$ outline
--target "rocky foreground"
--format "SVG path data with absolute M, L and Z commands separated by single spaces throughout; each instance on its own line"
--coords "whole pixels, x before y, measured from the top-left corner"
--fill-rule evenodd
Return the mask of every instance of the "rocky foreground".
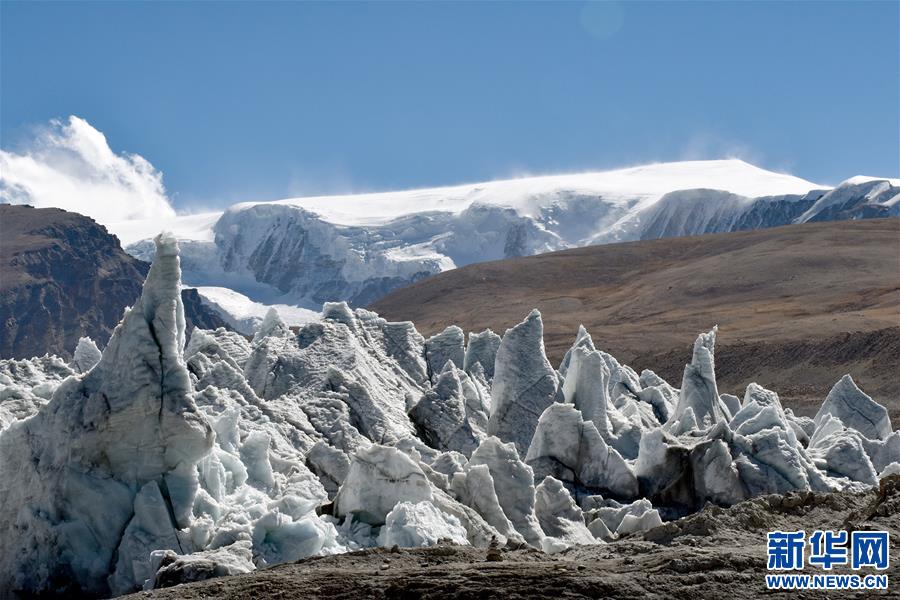
M 318 557 L 235 576 L 134 594 L 128 599 L 258 598 L 522 598 L 545 597 L 574 598 L 755 598 L 759 596 L 816 598 L 841 596 L 842 592 L 770 592 L 765 588 L 766 560 L 766 533 L 773 530 L 854 529 L 889 530 L 892 564 L 886 574 L 900 586 L 898 542 L 900 538 L 900 478 L 890 477 L 882 480 L 882 489 L 863 494 L 798 492 L 760 497 L 725 509 L 708 504 L 701 512 L 610 544 L 574 547 L 552 556 L 531 548 L 495 551 L 468 546 L 446 545 L 419 549 L 379 548 L 326 557 Z M 890 590 L 859 592 L 858 597 L 897 595 Z M 823 573 L 815 567 L 806 567 L 805 573 Z M 834 573 L 850 573 L 847 569 L 835 568 Z

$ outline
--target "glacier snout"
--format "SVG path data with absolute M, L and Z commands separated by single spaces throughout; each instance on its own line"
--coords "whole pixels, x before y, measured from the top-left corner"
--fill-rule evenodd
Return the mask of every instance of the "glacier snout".
M 583 327 L 557 370 L 544 355 L 542 316 L 535 310 L 501 337 L 489 331 L 467 337 L 457 326 L 427 340 L 408 322 L 394 323 L 343 302 L 325 303 L 319 318 L 298 328 L 288 327 L 273 310 L 252 339 L 229 331 L 195 329 L 186 344 L 177 243 L 160 235 L 141 299 L 127 312 L 101 355 L 84 340 L 70 366 L 56 357 L 0 361 L 0 530 L 7 532 L 0 560 L 0 592 L 107 595 L 244 572 L 288 561 L 380 545 L 432 546 L 445 538 L 458 544 L 528 546 L 548 552 L 636 535 L 712 502 L 727 506 L 758 495 L 796 490 L 865 490 L 900 467 L 900 432 L 893 431 L 886 410 L 845 377 L 835 385 L 815 419 L 793 415 L 773 391 L 751 383 L 740 397 L 720 392 L 715 373 L 715 330 L 699 334 L 679 390 L 648 369 L 640 374 L 599 348 Z

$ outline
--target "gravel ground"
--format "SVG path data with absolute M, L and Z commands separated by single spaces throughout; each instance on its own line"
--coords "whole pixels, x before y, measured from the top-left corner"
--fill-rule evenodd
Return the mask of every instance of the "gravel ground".
M 392 598 L 673 598 L 677 599 L 783 597 L 801 598 L 872 597 L 900 597 L 900 477 L 883 480 L 882 490 L 865 494 L 796 492 L 783 496 L 765 496 L 725 509 L 711 505 L 694 515 L 666 524 L 647 533 L 605 545 L 576 547 L 552 556 L 532 549 L 502 549 L 499 561 L 487 561 L 487 549 L 448 545 L 422 549 L 375 549 L 285 564 L 240 576 L 216 579 L 131 595 L 128 599 L 161 599 Z M 766 532 L 776 529 L 812 531 L 816 529 L 877 529 L 891 532 L 890 567 L 886 573 L 898 588 L 876 592 L 769 592 L 765 589 L 766 559 Z M 850 573 L 848 569 L 836 567 L 832 573 Z M 806 568 L 807 573 L 824 573 L 816 568 Z

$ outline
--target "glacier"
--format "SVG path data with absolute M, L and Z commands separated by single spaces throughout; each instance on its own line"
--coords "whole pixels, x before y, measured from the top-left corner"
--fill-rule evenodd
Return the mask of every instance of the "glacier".
M 900 181 L 856 176 L 832 188 L 787 175 L 763 170 L 738 159 L 665 163 L 601 172 L 524 178 L 431 189 L 239 203 L 222 212 L 174 217 L 165 221 L 137 221 L 107 224 L 121 239 L 129 254 L 150 261 L 156 248 L 150 238 L 163 226 L 173 229 L 180 242 L 185 280 L 233 327 L 245 332 L 257 326 L 268 305 L 277 305 L 287 323 L 301 325 L 326 301 L 345 300 L 352 306 L 368 306 L 391 291 L 437 273 L 473 263 L 598 244 L 764 228 L 810 221 L 900 216 Z
M 502 335 L 487 331 L 468 335 L 456 326 L 426 340 L 410 322 L 392 322 L 343 302 L 326 302 L 314 320 L 293 328 L 270 309 L 251 338 L 232 331 L 195 329 L 187 340 L 181 294 L 181 260 L 176 237 L 164 234 L 154 239 L 154 261 L 139 300 L 127 310 L 102 353 L 89 339 L 80 340 L 70 364 L 55 356 L 0 361 L 0 527 L 6 533 L 0 560 L 0 592 L 103 597 L 237 573 L 304 558 L 378 546 L 430 546 L 447 539 L 456 544 L 527 546 L 554 553 L 574 545 L 609 543 L 701 509 L 707 502 L 727 506 L 758 495 L 796 490 L 862 490 L 878 485 L 879 477 L 900 470 L 900 432 L 893 431 L 885 409 L 846 376 L 835 384 L 815 418 L 801 417 L 783 406 L 776 392 L 751 383 L 739 396 L 720 391 L 715 378 L 716 327 L 699 334 L 678 388 L 647 369 L 640 374 L 597 347 L 588 331 L 581 327 L 562 363 L 554 368 L 544 354 L 542 315 L 535 310 Z

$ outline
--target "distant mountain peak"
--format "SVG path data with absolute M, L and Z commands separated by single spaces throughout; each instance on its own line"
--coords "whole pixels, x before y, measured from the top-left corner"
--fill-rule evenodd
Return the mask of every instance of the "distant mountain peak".
M 173 230 L 181 242 L 186 281 L 201 288 L 199 293 L 231 323 L 258 321 L 268 304 L 317 310 L 325 301 L 345 300 L 357 306 L 371 303 L 392 290 L 433 274 L 467 264 L 595 244 L 763 228 L 809 221 L 900 215 L 900 202 L 887 202 L 899 190 L 889 183 L 873 197 L 868 187 L 846 183 L 834 189 L 790 175 L 766 170 L 738 158 L 654 163 L 603 171 L 533 176 L 433 188 L 345 195 L 290 198 L 276 201 L 238 203 L 221 212 L 110 225 L 123 239 L 132 255 L 151 261 L 154 246 L 148 241 L 162 229 Z M 205 289 L 233 289 L 240 303 Z M 225 308 L 239 303 L 241 315 Z

